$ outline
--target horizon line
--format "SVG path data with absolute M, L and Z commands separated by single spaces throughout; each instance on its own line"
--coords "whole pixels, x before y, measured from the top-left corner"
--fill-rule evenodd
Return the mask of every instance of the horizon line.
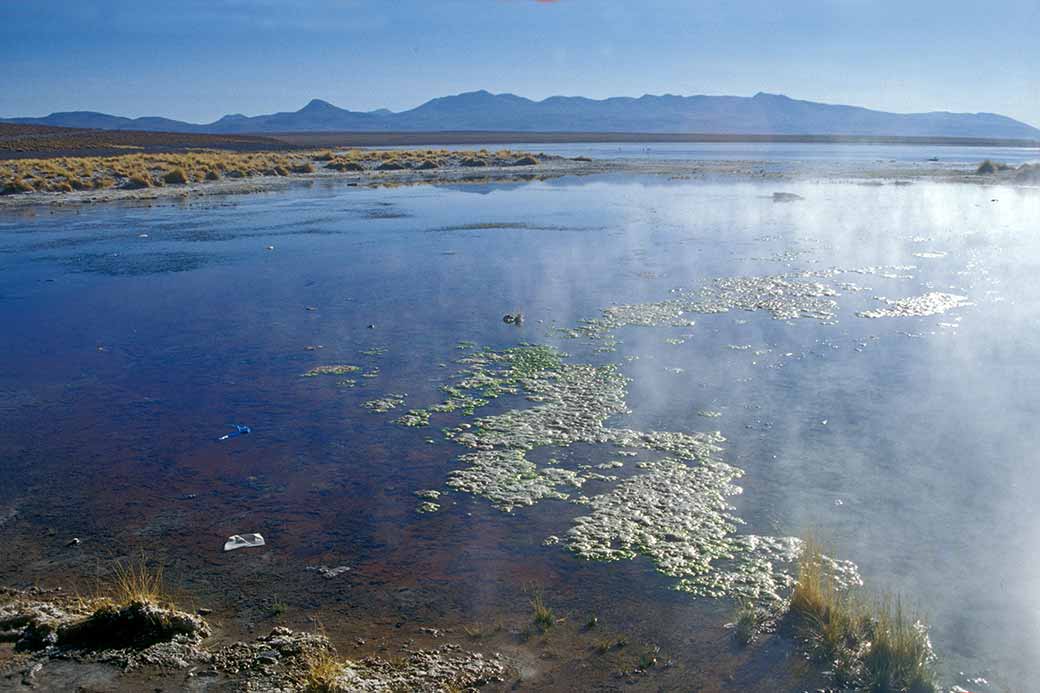
M 316 101 L 350 113 L 367 114 L 386 113 L 397 115 L 410 112 L 436 100 L 478 94 L 485 94 L 496 97 L 513 97 L 538 104 L 554 99 L 581 99 L 600 103 L 616 99 L 638 100 L 645 98 L 661 98 L 670 97 L 686 99 L 703 97 L 718 98 L 753 99 L 762 96 L 785 98 L 792 101 L 830 106 L 856 108 L 876 112 L 897 115 L 928 115 L 935 114 L 954 115 L 995 116 L 1007 118 L 1040 130 L 1032 123 L 1000 113 L 989 111 L 959 111 L 941 110 L 919 111 L 887 111 L 882 109 L 852 104 L 796 98 L 783 93 L 759 91 L 749 97 L 732 94 L 677 94 L 669 92 L 658 94 L 645 93 L 639 96 L 619 95 L 597 98 L 578 95 L 554 94 L 540 99 L 536 99 L 506 91 L 498 93 L 483 88 L 432 97 L 410 108 L 394 111 L 384 107 L 367 110 L 353 110 L 319 97 L 313 97 L 297 110 L 281 110 L 249 115 L 238 112 L 226 113 L 209 122 L 196 122 L 160 115 L 128 116 L 85 108 L 72 110 L 60 110 L 37 116 L 21 115 L 10 115 L 0 116 L 0 120 L 7 120 L 31 118 L 40 119 L 62 114 L 79 113 L 88 113 L 119 117 L 131 120 L 159 118 L 197 126 L 211 125 L 230 117 L 252 118 L 287 113 L 297 113 Z

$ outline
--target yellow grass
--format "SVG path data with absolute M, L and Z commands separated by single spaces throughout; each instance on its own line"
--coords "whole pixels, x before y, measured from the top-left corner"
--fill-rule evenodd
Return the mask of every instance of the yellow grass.
M 159 565 L 150 569 L 141 558 L 137 561 L 129 561 L 125 563 L 117 562 L 114 567 L 114 576 L 108 590 L 109 595 L 114 602 L 121 604 L 136 602 L 159 604 L 169 601 L 164 588 L 163 567 Z
M 343 673 L 345 668 L 344 664 L 337 660 L 332 652 L 327 649 L 322 649 L 306 657 L 307 667 L 304 683 L 304 690 L 313 693 L 332 693 L 341 689 L 337 681 Z
M 443 166 L 450 157 L 484 162 L 499 161 L 524 154 L 505 150 L 493 154 L 484 149 L 466 152 L 451 152 L 441 149 L 409 150 L 354 149 L 334 153 L 329 150 L 279 152 L 238 152 L 198 149 L 175 153 L 130 153 L 113 156 L 66 157 L 43 159 L 0 160 L 0 194 L 102 189 L 111 187 L 140 188 L 263 175 L 280 176 L 312 173 L 319 169 L 350 171 L 377 169 L 382 164 L 396 164 L 406 168 Z
M 933 656 L 926 629 L 916 617 L 905 612 L 900 602 L 885 598 L 870 604 L 854 593 L 840 589 L 826 567 L 826 561 L 818 543 L 810 539 L 806 541 L 799 562 L 798 580 L 791 596 L 789 614 L 798 635 L 808 645 L 810 657 L 832 671 L 838 685 L 858 687 L 874 693 L 934 693 L 937 689 L 931 663 Z

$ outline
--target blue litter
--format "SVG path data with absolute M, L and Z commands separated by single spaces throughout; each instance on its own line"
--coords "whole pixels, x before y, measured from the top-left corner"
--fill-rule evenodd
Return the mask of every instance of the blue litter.
M 221 441 L 251 433 L 251 429 L 249 426 L 238 424 L 234 424 L 236 430 L 228 433 L 217 439 Z

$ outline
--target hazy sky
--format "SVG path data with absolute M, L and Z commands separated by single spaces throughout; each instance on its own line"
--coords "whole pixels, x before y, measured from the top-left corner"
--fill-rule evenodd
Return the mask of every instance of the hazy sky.
M 254 114 L 298 109 L 315 96 L 354 110 L 411 108 L 432 97 L 479 89 L 539 98 L 557 94 L 601 97 L 650 93 L 752 95 L 759 91 L 901 112 L 935 110 L 999 112 L 1040 126 L 1040 0 L 951 1 L 927 0 L 422 0 L 72 0 L 68 2 L 0 0 L 0 116 L 43 115 L 59 110 L 95 110 L 131 116 L 160 115 L 204 123 L 231 112 Z

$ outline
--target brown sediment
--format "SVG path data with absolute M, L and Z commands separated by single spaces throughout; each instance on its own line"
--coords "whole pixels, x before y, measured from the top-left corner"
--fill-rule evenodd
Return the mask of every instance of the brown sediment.
M 517 595 L 518 611 L 492 620 L 472 620 L 440 629 L 407 622 L 381 631 L 375 640 L 331 638 L 321 626 L 296 629 L 278 625 L 238 638 L 220 637 L 224 625 L 166 607 L 132 605 L 126 609 L 161 615 L 161 622 L 190 623 L 190 629 L 157 631 L 157 638 L 119 643 L 101 639 L 46 643 L 24 639 L 16 652 L 0 641 L 0 685 L 27 686 L 48 690 L 66 689 L 85 680 L 104 683 L 105 691 L 133 691 L 160 686 L 181 689 L 202 685 L 225 690 L 270 691 L 409 691 L 550 689 L 605 688 L 624 686 L 626 690 L 673 690 L 712 681 L 728 681 L 712 690 L 762 691 L 817 684 L 818 680 L 786 662 L 779 652 L 790 652 L 793 643 L 775 635 L 765 647 L 743 649 L 723 661 L 707 658 L 692 667 L 683 665 L 670 647 L 608 624 L 614 618 L 560 608 L 557 596 L 532 587 Z M 53 591 L 0 589 L 0 620 L 9 635 L 67 629 L 113 609 L 105 605 L 92 612 L 81 600 Z M 697 651 L 720 646 L 720 633 L 700 631 L 684 645 Z

